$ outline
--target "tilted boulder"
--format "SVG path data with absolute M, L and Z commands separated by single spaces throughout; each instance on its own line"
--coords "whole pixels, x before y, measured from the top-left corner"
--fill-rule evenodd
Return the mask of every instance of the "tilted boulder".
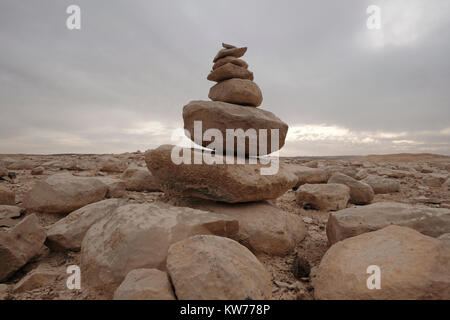
M 350 202 L 354 204 L 367 204 L 371 203 L 374 197 L 374 192 L 371 186 L 365 183 L 348 176 L 341 173 L 334 173 L 327 182 L 330 183 L 344 184 L 350 188 Z
M 345 209 L 350 198 L 350 188 L 345 185 L 329 183 L 331 184 L 303 184 L 296 192 L 296 201 L 301 207 L 310 206 L 317 210 L 330 211 Z

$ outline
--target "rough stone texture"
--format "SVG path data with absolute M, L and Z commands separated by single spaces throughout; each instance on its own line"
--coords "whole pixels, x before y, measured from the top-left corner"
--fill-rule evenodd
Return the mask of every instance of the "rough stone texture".
M 10 170 L 30 170 L 37 166 L 38 164 L 37 162 L 29 159 L 23 159 L 19 160 L 15 160 L 6 167 Z
M 335 165 L 337 166 L 329 166 L 324 169 L 328 172 L 328 177 L 330 177 L 336 173 L 340 173 L 356 179 L 357 172 L 358 173 L 356 169 L 350 167 L 346 167 Z
M 97 178 L 79 177 L 72 176 L 69 172 L 51 176 L 44 181 L 37 182 L 30 191 L 26 193 L 23 202 L 24 207 L 29 210 L 42 212 L 55 213 L 68 213 L 91 203 L 99 201 L 104 199 L 109 188 Z
M 38 167 L 36 167 L 31 170 L 31 174 L 34 175 L 42 175 L 44 172 L 44 168 L 40 166 Z
M 214 236 L 195 236 L 174 244 L 170 248 L 167 260 L 167 269 L 173 283 L 177 297 L 182 300 L 239 300 L 250 299 L 254 300 L 267 299 L 271 298 L 271 279 L 264 267 L 249 250 L 235 241 L 226 238 Z
M 297 182 L 294 188 L 296 189 L 302 185 L 307 184 L 314 184 L 327 183 L 329 176 L 325 170 L 316 168 L 312 168 L 304 166 L 292 164 L 289 168 L 297 177 Z
M 244 68 L 232 63 L 227 63 L 215 69 L 208 75 L 207 80 L 218 82 L 234 78 L 247 79 L 253 81 L 254 77 L 253 73 L 246 68 Z
M 220 50 L 213 60 L 213 62 L 217 62 L 220 59 L 225 57 L 230 56 L 237 58 L 239 58 L 243 56 L 246 52 L 247 51 L 247 47 L 243 47 L 241 48 L 227 48 Z
M 272 113 L 268 111 L 256 108 L 250 108 L 228 103 L 215 101 L 192 101 L 183 107 L 183 112 L 184 128 L 189 131 L 191 139 L 198 144 L 206 147 L 212 143 L 212 141 L 203 141 L 203 133 L 209 129 L 216 129 L 220 131 L 223 137 L 222 144 L 222 148 L 216 148 L 218 152 L 224 154 L 226 147 L 227 136 L 226 129 L 234 130 L 241 129 L 245 132 L 249 129 L 255 133 L 253 137 L 257 138 L 256 145 L 253 141 L 254 150 L 249 148 L 249 143 L 250 139 L 244 136 L 240 139 L 235 139 L 234 148 L 234 153 L 239 153 L 237 147 L 238 141 L 245 141 L 245 154 L 255 156 L 260 155 L 264 155 L 280 150 L 284 145 L 288 129 L 288 125 L 281 120 Z M 278 148 L 272 149 L 272 138 L 271 129 L 278 129 Z M 201 136 L 194 137 L 194 121 L 201 121 Z M 264 142 L 266 143 L 264 148 L 260 148 L 260 140 L 259 129 L 265 129 Z M 227 139 L 233 139 L 233 135 Z
M 135 166 L 131 166 L 126 169 L 121 178 L 125 183 L 127 190 L 140 192 L 145 191 L 153 192 L 157 191 L 161 191 L 160 185 L 156 178 L 152 175 L 148 169 Z
M 353 178 L 345 175 L 341 173 L 334 173 L 330 178 L 327 183 L 333 183 L 344 184 L 350 188 L 350 202 L 354 204 L 367 204 L 371 203 L 374 197 L 374 192 L 371 186 L 363 182 L 356 180 Z
M 0 219 L 11 218 L 15 218 L 20 217 L 21 214 L 24 213 L 25 210 L 20 208 L 21 207 L 6 205 L 0 205 Z
M 448 174 L 435 174 L 431 173 L 433 174 L 427 174 L 423 179 L 424 184 L 431 187 L 441 187 L 449 177 Z
M 384 299 L 388 300 L 407 299 L 450 299 L 450 247 L 441 241 L 421 234 L 409 228 L 394 226 L 390 226 L 380 230 L 364 234 L 345 240 L 334 245 L 327 251 L 320 264 L 315 281 L 315 299 Z M 369 290 L 366 285 L 369 275 L 366 268 L 372 265 L 377 265 L 381 272 L 381 290 Z
M 45 230 L 39 225 L 38 218 L 34 214 L 28 216 L 19 223 L 12 229 L 5 231 L 0 231 L 0 282 L 6 279 L 23 266 L 39 252 L 45 240 L 46 236 Z
M 112 157 L 106 157 L 101 160 L 101 171 L 107 172 L 120 173 L 124 171 L 127 167 L 127 164 L 119 159 Z
M 392 202 L 380 202 L 361 207 L 349 208 L 330 214 L 328 221 L 326 230 L 329 241 L 332 244 L 344 239 L 368 232 L 378 230 L 390 225 L 397 225 L 411 228 L 431 237 L 437 237 L 445 233 L 450 233 L 450 209 L 438 208 L 431 208 L 426 206 L 414 205 Z
M 46 286 L 55 281 L 61 276 L 64 276 L 65 274 L 58 273 L 55 269 L 49 266 L 41 265 L 29 273 L 16 284 L 13 290 L 14 293 L 19 293 L 34 290 Z
M 126 186 L 125 182 L 119 179 L 112 178 L 108 177 L 98 177 L 97 179 L 106 185 L 108 189 L 106 194 L 106 198 L 121 198 L 125 196 L 126 194 Z
M 110 298 L 130 270 L 141 268 L 157 268 L 162 270 L 165 268 L 167 253 L 171 244 L 196 234 L 216 234 L 222 236 L 236 237 L 238 230 L 238 222 L 227 216 L 186 208 L 175 207 L 164 204 L 132 204 L 119 207 L 114 214 L 104 218 L 92 226 L 85 235 L 81 248 L 81 268 L 85 283 L 100 295 Z
M 390 193 L 399 192 L 400 190 L 400 184 L 397 180 L 388 178 L 385 178 L 373 175 L 369 175 L 362 180 L 361 181 L 365 183 L 366 183 L 371 186 L 375 194 L 386 194 Z
M 15 205 L 15 193 L 6 187 L 1 185 L 0 186 L 0 205 Z
M 47 232 L 47 239 L 46 244 L 53 250 L 79 250 L 84 236 L 91 226 L 106 216 L 111 214 L 120 206 L 125 204 L 125 201 L 120 199 L 108 199 L 85 206 L 71 213 L 64 218 L 51 225 Z
M 214 70 L 228 63 L 231 63 L 246 69 L 248 68 L 248 64 L 244 60 L 236 58 L 237 57 L 228 56 L 223 58 L 222 58 L 215 62 L 212 69 Z
M 438 237 L 439 240 L 444 242 L 445 243 L 449 246 L 450 246 L 450 233 L 445 233 L 447 234 L 444 234 Z
M 145 157 L 147 165 L 152 174 L 160 181 L 162 190 L 169 195 L 191 197 L 211 200 L 231 203 L 248 202 L 277 198 L 296 185 L 297 176 L 281 164 L 277 173 L 270 175 L 261 175 L 261 168 L 269 167 L 261 164 L 235 164 L 226 164 L 223 157 L 216 155 L 215 159 L 222 159 L 223 164 L 206 164 L 203 160 L 201 164 L 194 164 L 194 154 L 201 155 L 201 151 L 182 148 L 182 152 L 191 153 L 191 164 L 182 163 L 178 165 L 171 160 L 172 145 L 163 145 L 156 149 L 147 151 Z
M 8 170 L 4 167 L 0 166 L 0 177 L 4 177 L 8 176 Z
M 211 88 L 208 96 L 211 100 L 215 101 L 219 101 L 246 106 L 251 106 L 256 107 L 260 106 L 263 100 L 262 93 L 260 89 L 257 84 L 250 80 L 240 79 L 230 79 L 218 83 Z
M 167 273 L 156 269 L 136 269 L 129 272 L 121 284 L 114 293 L 114 300 L 175 300 L 175 298 Z
M 291 213 L 288 213 L 272 205 L 265 201 L 239 204 L 229 204 L 205 200 L 191 199 L 187 199 L 181 204 L 194 208 L 230 216 L 239 222 L 239 231 L 237 239 L 240 243 L 248 248 L 254 253 L 264 253 L 272 255 L 283 256 L 293 251 L 298 243 L 302 241 L 306 235 L 306 230 L 303 222 L 299 216 Z
M 296 191 L 296 201 L 301 207 L 310 206 L 317 210 L 328 211 L 340 210 L 346 208 L 350 197 L 350 188 L 345 185 L 329 183 L 331 184 L 304 184 Z

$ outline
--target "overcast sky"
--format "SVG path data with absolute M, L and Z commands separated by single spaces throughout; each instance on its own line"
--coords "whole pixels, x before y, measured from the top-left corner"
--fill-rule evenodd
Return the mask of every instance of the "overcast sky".
M 388 0 L 384 1 L 340 0 L 319 1 L 207 0 L 136 0 L 132 1 L 96 0 L 32 0 L 0 0 L 0 153 L 116 153 L 154 148 L 161 144 L 170 143 L 173 130 L 182 127 L 182 107 L 191 100 L 206 99 L 212 82 L 205 80 L 222 41 L 248 48 L 245 58 L 263 94 L 264 100 L 261 107 L 274 113 L 291 126 L 282 155 L 351 155 L 406 152 L 430 152 L 450 155 L 450 0 Z M 71 3 L 81 7 L 81 30 L 68 30 L 66 26 L 66 9 Z M 366 8 L 372 4 L 381 7 L 382 29 L 368 30 Z

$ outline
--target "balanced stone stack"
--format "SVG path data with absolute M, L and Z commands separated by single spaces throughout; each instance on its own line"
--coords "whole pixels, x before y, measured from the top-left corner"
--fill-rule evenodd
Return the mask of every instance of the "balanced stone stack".
M 166 145 L 147 152 L 146 159 L 148 168 L 159 181 L 162 189 L 165 193 L 179 197 L 197 198 L 230 203 L 250 202 L 278 198 L 297 183 L 297 176 L 282 164 L 270 175 L 261 174 L 263 168 L 271 167 L 272 163 L 262 163 L 259 158 L 252 162 L 248 161 L 251 156 L 267 155 L 278 150 L 284 145 L 288 126 L 271 112 L 257 108 L 262 102 L 262 94 L 257 84 L 253 82 L 253 73 L 248 70 L 248 64 L 241 58 L 248 48 L 239 48 L 223 43 L 224 49 L 220 50 L 214 59 L 213 69 L 207 79 L 219 82 L 210 89 L 209 97 L 214 101 L 193 101 L 183 107 L 183 115 L 185 132 L 195 143 L 214 151 L 215 163 L 207 163 L 203 162 L 194 164 L 193 158 L 203 155 L 206 151 L 198 149 L 183 149 L 183 154 L 190 153 L 188 162 L 176 163 L 172 160 L 174 146 Z M 223 139 L 222 143 L 211 147 L 211 140 L 203 136 L 207 129 L 212 129 L 220 136 L 215 136 L 212 140 Z M 245 134 L 248 130 L 256 133 L 258 149 L 249 145 L 252 140 Z M 238 152 L 238 142 L 242 142 L 241 137 L 244 133 L 245 152 Z M 230 154 L 229 146 L 233 145 L 234 140 L 234 147 L 231 152 L 232 164 L 228 161 Z M 198 123 L 202 124 L 200 133 L 193 129 Z M 227 144 L 228 139 L 233 139 L 231 144 Z M 272 143 L 271 138 L 279 140 Z M 278 137 L 273 133 L 278 131 Z
M 193 101 L 186 105 L 183 110 L 184 127 L 189 133 L 192 140 L 197 144 L 214 149 L 217 153 L 232 154 L 243 156 L 262 156 L 277 151 L 283 147 L 288 129 L 288 125 L 282 121 L 271 112 L 256 108 L 262 104 L 263 99 L 261 91 L 257 84 L 253 81 L 254 77 L 252 72 L 248 70 L 248 64 L 240 58 L 247 52 L 247 47 L 239 48 L 227 44 L 223 44 L 224 49 L 220 50 L 213 60 L 214 64 L 207 79 L 218 83 L 210 89 L 209 98 L 214 101 Z M 218 146 L 216 142 L 212 148 L 210 140 L 202 138 L 207 129 L 215 129 L 221 131 L 223 142 Z M 194 135 L 194 124 L 201 121 L 202 134 Z M 238 139 L 245 139 L 245 150 L 238 150 Z M 234 150 L 227 150 L 226 141 L 234 140 Z M 254 131 L 253 141 L 249 135 Z M 278 130 L 278 137 L 273 133 Z M 272 138 L 279 140 L 272 142 Z

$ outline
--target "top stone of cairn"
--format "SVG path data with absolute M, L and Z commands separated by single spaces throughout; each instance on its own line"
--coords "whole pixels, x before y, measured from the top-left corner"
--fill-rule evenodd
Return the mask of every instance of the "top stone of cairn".
M 248 70 L 248 65 L 244 60 L 240 59 L 247 51 L 247 47 L 238 48 L 230 44 L 222 43 L 223 48 L 218 52 L 213 61 L 214 63 L 212 70 L 208 76 L 207 79 L 218 83 L 210 89 L 209 98 L 214 101 L 220 101 L 245 106 L 250 106 L 257 107 L 261 104 L 263 99 L 261 91 L 257 84 L 253 82 L 254 77 L 252 72 Z

